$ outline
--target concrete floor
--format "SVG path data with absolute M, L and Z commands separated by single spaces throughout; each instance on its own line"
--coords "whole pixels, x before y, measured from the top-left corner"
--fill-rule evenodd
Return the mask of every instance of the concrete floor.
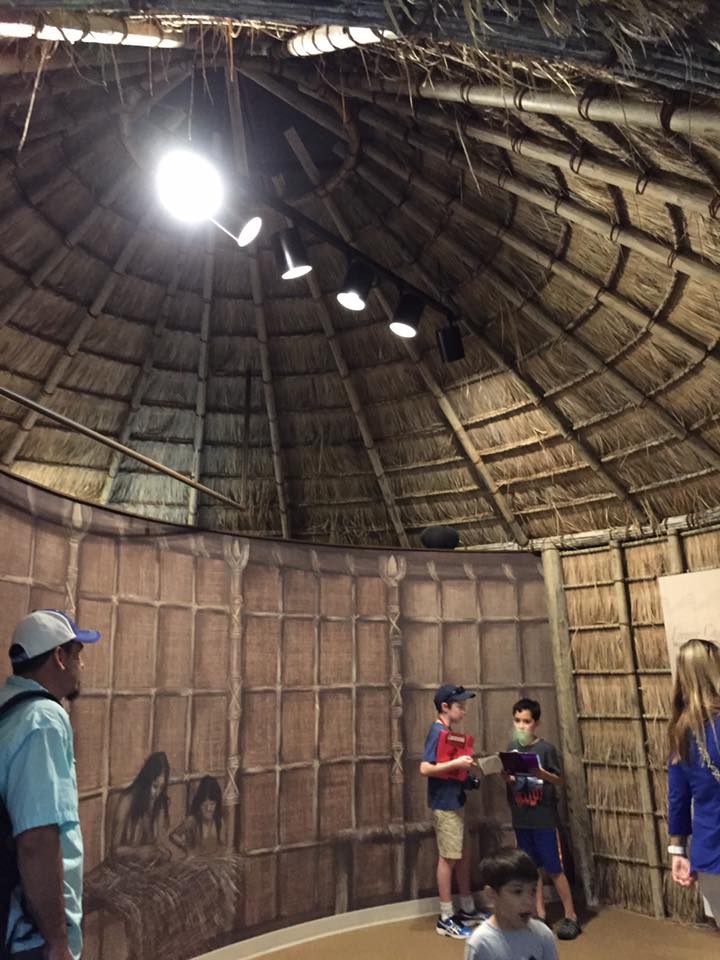
M 709 960 L 720 957 L 720 933 L 703 928 L 687 927 L 667 921 L 659 921 L 614 908 L 606 908 L 590 920 L 578 940 L 559 943 L 560 960 L 675 960 Z M 391 960 L 446 960 L 463 960 L 463 943 L 439 937 L 435 934 L 433 918 L 427 917 L 370 927 L 363 930 L 321 938 L 307 943 L 273 952 L 272 960 Z

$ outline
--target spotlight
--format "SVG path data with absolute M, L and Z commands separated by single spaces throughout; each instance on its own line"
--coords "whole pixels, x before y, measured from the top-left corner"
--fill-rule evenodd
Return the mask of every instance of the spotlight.
M 255 216 L 246 222 L 238 235 L 235 239 L 239 247 L 245 247 L 258 237 L 262 227 L 262 220 L 259 216 Z
M 347 309 L 354 311 L 360 311 L 365 309 L 367 298 L 374 282 L 374 273 L 368 265 L 361 261 L 353 261 L 349 266 L 342 289 L 337 295 L 338 302 Z
M 426 303 L 414 293 L 405 293 L 401 297 L 389 326 L 391 331 L 399 337 L 408 339 L 416 336 L 421 317 Z
M 289 280 L 301 277 L 307 274 L 312 270 L 299 232 L 293 227 L 280 232 L 273 237 L 273 249 L 277 265 L 283 280 Z
M 465 353 L 461 334 L 454 320 L 450 318 L 447 327 L 439 329 L 436 333 L 439 349 L 443 362 L 448 363 L 460 360 L 465 357 Z
M 223 188 L 221 178 L 216 168 L 207 160 L 198 154 L 186 149 L 178 149 L 170 152 L 163 157 L 158 166 L 156 176 L 156 182 L 161 202 L 170 213 L 179 219 L 191 223 L 195 223 L 214 218 L 223 200 Z

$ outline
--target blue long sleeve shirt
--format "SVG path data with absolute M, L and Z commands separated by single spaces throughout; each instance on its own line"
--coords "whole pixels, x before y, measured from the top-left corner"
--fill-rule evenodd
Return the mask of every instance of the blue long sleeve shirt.
M 690 856 L 692 870 L 703 873 L 720 874 L 720 784 L 703 762 L 696 742 L 692 737 L 687 762 L 670 763 L 668 771 L 668 791 L 669 795 L 668 832 L 670 836 L 692 836 Z M 720 716 L 706 726 L 707 749 L 714 766 L 720 770 Z

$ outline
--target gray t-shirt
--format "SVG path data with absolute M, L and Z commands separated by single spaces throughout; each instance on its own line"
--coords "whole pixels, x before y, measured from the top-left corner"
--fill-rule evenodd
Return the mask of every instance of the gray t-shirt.
M 557 829 L 559 825 L 557 810 L 557 791 L 554 785 L 531 776 L 517 776 L 514 783 L 508 786 L 508 799 L 511 810 L 513 829 Z M 536 753 L 539 757 L 542 768 L 554 774 L 561 774 L 561 764 L 556 747 L 541 738 L 533 746 L 522 747 L 515 739 L 508 745 L 508 751 L 517 751 L 525 753 Z
M 526 928 L 515 930 L 501 929 L 489 920 L 485 922 L 473 932 L 472 936 L 466 941 L 464 960 L 558 960 L 558 955 L 554 935 L 546 925 L 535 919 L 531 919 Z

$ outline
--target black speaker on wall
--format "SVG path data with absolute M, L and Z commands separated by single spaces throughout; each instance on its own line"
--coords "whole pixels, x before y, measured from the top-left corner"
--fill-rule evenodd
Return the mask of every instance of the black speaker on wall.
M 420 537 L 422 545 L 429 549 L 454 549 L 460 544 L 460 536 L 457 530 L 452 527 L 444 525 L 429 527 L 424 530 Z
M 463 359 L 465 355 L 462 337 L 459 329 L 455 323 L 451 322 L 445 327 L 437 330 L 437 338 L 439 350 L 443 361 L 447 363 L 457 361 Z

